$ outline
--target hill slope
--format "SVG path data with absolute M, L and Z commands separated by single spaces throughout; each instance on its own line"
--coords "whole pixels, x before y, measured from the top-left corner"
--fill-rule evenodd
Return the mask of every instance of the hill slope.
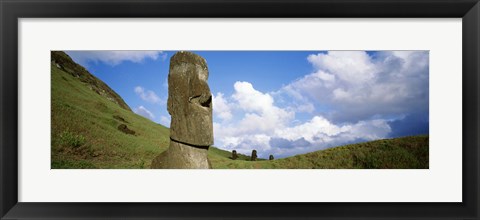
M 167 148 L 169 143 L 169 129 L 132 112 L 123 99 L 104 83 L 74 62 L 64 52 L 52 52 L 51 67 L 51 135 L 52 139 L 51 164 L 52 168 L 149 168 L 152 159 Z M 232 153 L 214 147 L 210 148 L 209 155 L 213 168 L 221 169 L 230 168 L 248 169 L 253 168 L 279 169 L 298 168 L 308 169 L 317 168 L 428 168 L 428 136 L 418 136 L 376 141 L 349 145 L 271 161 L 266 160 L 250 161 L 248 156 L 240 154 L 237 160 L 230 159 Z
M 134 113 L 130 109 L 120 97 L 104 83 L 73 62 L 64 52 L 52 52 L 51 77 L 51 142 L 52 146 L 51 159 L 52 168 L 147 168 L 154 157 L 167 148 L 169 141 L 169 129 Z M 126 125 L 127 130 L 118 129 L 120 125 Z M 66 55 L 68 59 L 63 57 L 61 62 L 56 59 Z M 135 131 L 134 135 L 122 131 Z M 67 72 L 67 68 L 74 68 L 72 72 Z
M 293 169 L 297 168 L 302 169 L 396 169 L 429 169 L 429 137 L 425 135 L 423 136 L 415 136 L 380 140 L 342 146 L 295 156 L 271 161 L 246 161 L 238 160 L 234 161 L 228 158 L 222 157 L 218 155 L 210 155 L 213 167 L 219 169 L 232 168 L 255 169 Z
M 127 110 L 132 111 L 129 107 L 120 96 L 107 85 L 96 77 L 90 73 L 82 66 L 74 62 L 66 53 L 59 51 L 51 51 L 51 61 L 56 67 L 73 76 L 79 79 L 79 80 L 87 85 L 96 93 L 107 98 L 109 100 L 117 104 L 121 107 Z

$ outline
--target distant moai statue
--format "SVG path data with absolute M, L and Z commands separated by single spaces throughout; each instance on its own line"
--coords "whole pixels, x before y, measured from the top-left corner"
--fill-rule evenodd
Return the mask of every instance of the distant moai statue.
M 274 160 L 274 156 L 272 155 L 270 155 L 269 158 L 269 160 Z
M 257 157 L 257 151 L 255 150 L 253 150 L 251 156 L 251 161 L 256 161 Z
M 151 166 L 153 168 L 190 168 L 207 169 L 211 167 L 208 157 L 207 158 L 209 146 L 213 144 L 212 102 L 212 95 L 207 81 L 209 73 L 205 59 L 200 56 L 190 52 L 185 52 L 181 51 L 174 54 L 170 60 L 170 66 L 168 78 L 168 91 L 167 110 L 171 116 L 170 133 L 170 144 L 169 148 L 154 159 Z
M 232 159 L 235 160 L 239 157 L 238 156 L 236 150 L 233 150 L 232 153 Z

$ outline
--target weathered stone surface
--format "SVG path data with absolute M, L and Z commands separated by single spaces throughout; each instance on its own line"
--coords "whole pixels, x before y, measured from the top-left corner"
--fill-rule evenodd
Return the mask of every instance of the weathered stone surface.
M 190 52 L 177 52 L 171 59 L 168 80 L 168 95 L 167 107 L 171 117 L 170 134 L 172 139 L 189 144 L 200 146 L 209 146 L 213 144 L 212 102 L 212 96 L 207 81 L 209 73 L 205 59 L 197 55 Z
M 232 153 L 232 159 L 235 160 L 239 157 L 238 156 L 236 150 L 233 150 Z
M 269 158 L 269 160 L 274 160 L 274 156 L 272 155 L 270 155 Z
M 172 169 L 207 169 L 211 168 L 210 162 L 208 160 L 208 150 L 193 147 L 172 141 L 171 140 L 169 148 L 154 159 L 151 166 L 152 168 L 161 169 L 169 168 Z
M 124 133 L 132 135 L 135 135 L 135 131 L 132 130 L 127 127 L 128 126 L 124 124 L 120 124 L 117 128 L 119 130 Z
M 122 117 L 117 115 L 113 115 L 113 118 L 122 122 L 127 123 L 129 123 Z
M 251 161 L 256 161 L 257 157 L 257 151 L 255 150 L 253 150 L 251 156 Z
M 168 168 L 179 169 L 183 168 L 198 169 L 206 169 L 211 168 L 208 158 L 208 147 L 213 144 L 212 102 L 212 96 L 207 82 L 208 76 L 208 70 L 205 59 L 191 52 L 178 52 L 170 59 L 170 68 L 168 78 L 168 92 L 167 109 L 171 116 L 170 133 L 170 144 L 169 148 L 154 159 L 151 166 L 153 168 Z

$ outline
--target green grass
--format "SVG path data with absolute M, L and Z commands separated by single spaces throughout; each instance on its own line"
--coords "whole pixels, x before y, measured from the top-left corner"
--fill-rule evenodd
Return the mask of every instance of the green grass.
M 149 168 L 153 159 L 167 148 L 169 144 L 169 129 L 134 113 L 126 106 L 121 98 L 111 99 L 116 93 L 112 91 L 107 94 L 98 92 L 98 88 L 92 88 L 91 81 L 84 81 L 52 63 L 51 72 L 51 167 L 62 169 L 89 169 L 110 168 L 133 169 Z M 258 161 L 250 161 L 250 156 L 239 154 L 236 160 L 231 159 L 231 152 L 214 147 L 210 147 L 209 158 L 213 168 L 220 169 L 289 169 L 293 168 L 308 169 L 354 169 L 377 168 L 429 168 L 429 145 L 428 136 L 413 136 L 401 138 L 381 140 L 338 147 L 271 161 L 259 158 Z M 125 133 L 117 129 L 120 124 L 125 124 L 129 129 L 136 131 L 134 135 Z M 82 74 L 89 79 L 98 80 L 94 77 L 90 77 L 88 72 Z M 71 64 L 67 64 L 72 68 L 82 69 Z M 93 84 L 103 85 L 101 81 Z
M 60 134 L 60 144 L 65 147 L 69 147 L 76 148 L 83 146 L 85 143 L 85 137 L 81 135 L 75 134 L 71 132 L 67 131 L 64 131 L 64 132 Z
M 153 122 L 121 107 L 116 103 L 95 92 L 86 84 L 52 64 L 51 69 L 52 84 L 51 93 L 51 125 L 52 147 L 51 162 L 52 168 L 148 168 L 153 158 L 168 147 L 169 139 L 169 129 Z M 128 128 L 135 131 L 135 135 L 125 134 L 116 128 L 121 124 L 126 124 Z M 126 122 L 120 121 L 118 117 L 124 118 Z
M 212 161 L 213 168 L 222 169 L 240 168 L 243 169 L 429 169 L 429 137 L 425 135 L 423 136 L 415 136 L 381 140 L 342 146 L 281 159 L 258 161 L 248 161 L 242 160 L 238 161 L 234 161 L 226 157 L 226 154 L 219 154 L 212 152 L 209 156 Z

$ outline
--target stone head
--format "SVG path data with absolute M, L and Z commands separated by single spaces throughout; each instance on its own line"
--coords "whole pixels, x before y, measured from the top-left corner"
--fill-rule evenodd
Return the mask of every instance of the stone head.
M 168 111 L 171 116 L 170 137 L 177 141 L 198 146 L 208 146 L 213 144 L 212 104 L 212 96 L 209 86 L 207 82 L 209 73 L 205 59 L 191 52 L 178 52 L 172 56 L 170 63 L 170 68 L 168 78 L 168 96 L 167 105 Z

